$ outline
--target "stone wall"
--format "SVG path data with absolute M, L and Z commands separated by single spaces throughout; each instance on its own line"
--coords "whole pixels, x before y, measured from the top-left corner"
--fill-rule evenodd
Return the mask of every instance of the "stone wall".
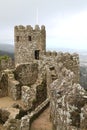
M 36 86 L 36 95 L 35 100 L 34 98 L 32 105 L 33 103 L 32 109 L 33 111 L 36 107 L 37 109 L 38 104 L 39 105 L 47 99 L 47 86 L 46 79 L 42 78 L 44 79 L 38 79 L 37 83 L 33 86 Z
M 21 124 L 20 127 L 21 125 L 21 130 L 30 130 L 30 127 L 33 120 L 40 114 L 43 109 L 45 109 L 45 108 L 49 103 L 49 99 L 47 99 L 42 103 L 33 111 L 27 115 L 22 118 L 21 120 Z
M 47 53 L 44 52 L 42 53 L 40 59 L 41 57 L 41 61 L 42 59 L 46 67 L 47 65 L 52 67 L 52 65 L 55 69 L 57 74 L 59 66 L 58 67 L 59 62 L 61 64 L 62 62 L 62 65 L 73 72 L 74 72 L 75 76 L 74 78 L 74 82 L 78 83 L 80 78 L 80 72 L 79 59 L 79 55 L 75 53 L 71 54 L 70 53 L 66 53 L 58 52 L 59 53 L 55 52 L 45 52 Z
M 21 98 L 21 87 L 19 82 L 14 79 L 13 80 L 9 78 L 8 83 L 8 96 L 12 98 L 14 100 L 22 99 Z
M 8 95 L 8 76 L 4 73 L 1 74 L 0 83 L 0 97 L 3 97 Z
M 16 80 L 15 79 L 14 74 L 12 70 L 7 70 L 9 69 L 2 71 L 5 72 L 1 75 L 3 75 L 1 79 L 2 84 L 1 82 L 0 85 L 3 85 L 4 90 L 3 88 L 2 90 L 4 91 L 2 92 L 4 95 L 2 96 L 8 96 L 15 100 L 20 99 L 21 91 L 20 83 Z M 6 94 L 4 94 L 4 93 L 5 93 Z
M 51 112 L 51 120 L 53 124 L 54 130 L 86 130 L 87 128 L 87 120 L 86 116 L 87 116 L 86 112 L 87 106 L 87 92 L 78 84 L 74 83 L 74 78 L 75 74 L 69 70 L 63 67 L 62 66 L 59 75 L 59 79 L 55 80 L 50 86 L 50 98 L 51 104 L 50 102 Z M 84 121 L 84 125 L 82 125 L 83 123 Z M 60 74 L 61 72 L 61 76 Z
M 0 59 L 0 79 L 1 81 L 2 74 L 4 70 L 9 69 L 13 69 L 14 67 L 14 62 L 10 57 L 6 56 L 1 56 Z
M 36 83 L 30 86 L 22 86 L 22 90 L 21 99 L 24 105 L 25 109 L 29 110 L 33 110 L 39 105 L 46 100 L 47 96 L 47 88 L 46 90 L 47 87 L 45 81 L 46 80 L 41 79 L 43 80 L 39 79 L 38 79 Z
M 4 59 L 0 60 L 0 70 L 10 69 L 14 68 L 14 63 L 10 57 L 5 58 L 7 59 L 2 58 Z M 4 57 L 4 56 L 3 55 L 3 57 Z
M 14 75 L 13 70 L 9 70 L 7 69 L 6 71 L 5 69 L 1 75 L 0 84 L 0 97 L 3 97 L 8 96 L 15 100 L 22 98 L 21 97 L 21 87 L 20 83 L 16 80 L 15 79 Z
M 22 90 L 21 99 L 24 105 L 25 109 L 29 109 L 28 110 L 32 108 L 32 104 L 33 100 L 37 99 L 36 98 L 36 88 L 28 87 L 30 86 L 22 86 Z
M 49 95 L 49 88 L 51 83 L 57 79 L 59 79 L 59 77 L 62 77 L 61 72 L 62 68 L 65 67 L 73 72 L 74 72 L 75 75 L 73 80 L 75 84 L 76 83 L 79 83 L 80 73 L 79 62 L 79 58 L 78 54 L 74 53 L 73 54 L 67 53 L 57 52 L 59 53 L 55 52 L 43 52 L 39 55 L 41 56 L 39 61 L 38 62 L 38 72 L 40 77 L 46 77 L 47 89 L 48 97 Z
M 16 119 L 8 119 L 6 123 L 4 124 L 3 129 L 4 130 L 21 130 L 20 127 L 20 120 Z
M 37 54 L 35 54 L 37 50 L 40 51 L 45 51 L 46 49 L 46 35 L 45 26 L 41 26 L 41 30 L 40 28 L 37 24 L 35 27 L 35 29 L 34 29 L 29 25 L 25 27 L 21 25 L 19 26 L 15 26 L 14 30 L 15 40 L 15 63 L 16 65 L 21 63 L 25 63 L 29 62 L 33 60 L 37 57 Z

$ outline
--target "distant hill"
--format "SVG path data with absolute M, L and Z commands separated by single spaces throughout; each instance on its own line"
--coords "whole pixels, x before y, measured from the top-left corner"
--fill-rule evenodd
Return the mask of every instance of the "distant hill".
M 80 66 L 80 82 L 81 86 L 83 86 L 87 91 L 87 66 Z
M 0 55 L 7 55 L 13 58 L 12 59 L 14 58 L 14 46 L 10 44 L 0 44 Z
M 14 53 L 4 51 L 0 51 L 0 56 L 7 55 L 11 57 L 13 60 L 14 58 Z
M 0 42 L 0 51 L 11 52 L 9 53 L 14 53 L 14 46 L 10 44 L 1 44 Z

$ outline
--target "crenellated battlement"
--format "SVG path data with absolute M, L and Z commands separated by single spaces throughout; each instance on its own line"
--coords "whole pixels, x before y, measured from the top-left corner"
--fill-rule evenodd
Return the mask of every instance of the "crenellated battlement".
M 57 66 L 60 62 L 61 65 L 61 62 L 63 66 L 70 70 L 74 72 L 75 76 L 75 77 L 74 81 L 77 82 L 79 82 L 80 75 L 80 71 L 79 68 L 80 70 L 79 65 L 79 55 L 76 53 L 71 54 L 67 52 L 66 53 L 60 52 L 55 52 L 57 51 L 51 52 L 53 51 L 49 51 L 47 52 L 43 52 L 39 55 L 41 56 L 40 59 L 41 60 L 47 65 L 53 66 Z
M 57 61 L 62 61 L 70 59 L 74 61 L 77 60 L 79 61 L 79 55 L 77 53 L 73 53 L 71 54 L 67 52 L 63 53 L 64 52 L 51 51 L 45 51 L 47 52 L 44 51 L 42 52 L 40 52 L 41 57 L 45 57 L 43 56 L 50 57 L 59 57 L 57 59 L 59 60 Z
M 20 31 L 18 32 L 23 31 L 45 31 L 45 26 L 43 25 L 40 27 L 39 25 L 35 25 L 34 29 L 31 25 L 24 26 L 22 25 L 18 25 L 20 26 L 16 26 L 14 27 L 15 31 Z

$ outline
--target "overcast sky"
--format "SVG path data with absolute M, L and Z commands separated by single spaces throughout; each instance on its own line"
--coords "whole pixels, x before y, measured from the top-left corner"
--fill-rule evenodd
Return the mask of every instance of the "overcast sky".
M 27 25 L 31 25 L 34 27 L 35 24 L 37 24 L 36 19 L 37 9 L 38 7 L 38 23 L 40 26 L 44 24 L 46 26 L 47 36 L 47 48 L 60 48 L 58 47 L 81 49 L 87 49 L 87 0 L 0 0 L 0 43 L 13 43 L 14 41 L 14 26 L 17 25 L 22 25 L 26 26 Z

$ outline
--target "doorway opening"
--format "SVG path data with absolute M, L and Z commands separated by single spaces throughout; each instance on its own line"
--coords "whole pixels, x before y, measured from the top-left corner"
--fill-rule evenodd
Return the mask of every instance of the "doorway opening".
M 39 60 L 39 54 L 40 50 L 35 50 L 35 59 Z

